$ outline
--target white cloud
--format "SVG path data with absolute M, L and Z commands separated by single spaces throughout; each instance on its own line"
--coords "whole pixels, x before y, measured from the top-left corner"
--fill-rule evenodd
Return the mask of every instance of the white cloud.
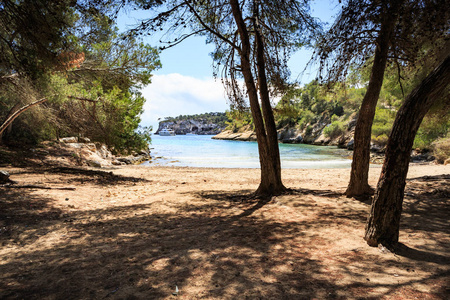
M 153 75 L 151 84 L 142 89 L 142 93 L 146 100 L 142 117 L 142 125 L 146 126 L 152 125 L 156 131 L 156 127 L 158 123 L 158 118 L 164 119 L 164 117 L 195 114 L 209 112 L 224 112 L 228 107 L 226 96 L 222 83 L 218 79 L 217 81 L 212 78 L 202 79 L 182 75 L 175 73 L 164 75 Z

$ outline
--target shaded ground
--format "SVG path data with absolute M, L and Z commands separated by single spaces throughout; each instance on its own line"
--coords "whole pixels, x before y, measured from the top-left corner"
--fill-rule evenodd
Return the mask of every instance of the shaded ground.
M 284 184 L 294 190 L 289 194 L 265 200 L 254 199 L 249 195 L 258 187 L 259 171 L 250 169 L 218 169 L 125 167 L 104 172 L 94 170 L 66 168 L 5 168 L 19 185 L 34 184 L 53 189 L 0 187 L 0 299 L 11 299 L 290 299 L 448 299 L 450 274 L 449 181 L 450 168 L 446 166 L 411 166 L 406 195 L 399 251 L 395 254 L 380 248 L 369 248 L 362 239 L 369 204 L 342 196 L 347 183 L 349 170 L 283 170 Z M 380 168 L 372 168 L 370 181 L 375 184 Z M 68 187 L 77 188 L 73 190 L 55 189 Z M 173 295 L 178 286 L 178 295 Z

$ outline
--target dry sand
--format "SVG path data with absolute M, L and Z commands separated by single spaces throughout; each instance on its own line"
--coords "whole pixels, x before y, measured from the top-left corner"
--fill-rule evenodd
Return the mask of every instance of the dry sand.
M 0 188 L 0 298 L 41 299 L 337 299 L 449 299 L 450 258 L 449 195 L 450 170 L 450 166 L 412 165 L 408 177 L 400 237 L 401 246 L 397 254 L 367 246 L 362 237 L 370 203 L 347 198 L 342 195 L 349 179 L 349 169 L 317 170 L 283 170 L 283 181 L 293 192 L 264 201 L 252 197 L 251 193 L 257 188 L 260 174 L 258 169 L 214 169 L 159 167 L 123 167 L 102 171 L 92 169 L 52 168 L 5 168 L 19 184 L 50 188 Z M 373 165 L 370 172 L 370 182 L 375 186 L 381 167 Z

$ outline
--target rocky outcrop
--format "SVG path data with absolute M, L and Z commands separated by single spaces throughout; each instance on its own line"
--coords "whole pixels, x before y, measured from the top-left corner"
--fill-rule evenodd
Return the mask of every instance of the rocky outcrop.
M 230 130 L 226 130 L 216 135 L 211 139 L 225 140 L 230 140 L 249 141 L 256 141 L 256 133 L 253 131 L 234 132 Z
M 353 141 L 354 127 L 356 123 L 353 117 L 347 126 L 347 130 L 341 135 L 333 139 L 325 136 L 323 132 L 324 130 L 330 123 L 328 118 L 323 117 L 315 123 L 308 126 L 303 130 L 293 127 L 287 126 L 277 130 L 278 140 L 283 143 L 301 143 L 317 145 L 334 145 L 343 148 L 351 149 L 353 145 Z M 242 128 L 239 132 L 234 132 L 230 130 L 226 130 L 213 137 L 213 139 L 249 141 L 256 141 L 256 132 Z
M 0 184 L 16 183 L 9 178 L 10 176 L 9 172 L 2 170 L 0 170 Z
M 278 130 L 278 140 L 279 140 L 284 143 L 302 143 L 303 141 L 303 135 L 304 135 L 302 131 L 295 128 L 293 128 L 285 127 L 285 128 Z
M 66 138 L 62 138 L 57 142 L 46 142 L 41 145 L 45 149 L 36 149 L 35 152 L 45 157 L 41 160 L 47 164 L 52 164 L 55 157 L 60 158 L 57 163 L 70 165 L 74 164 L 82 166 L 100 167 L 110 167 L 114 165 L 137 164 L 151 159 L 150 151 L 146 150 L 142 150 L 138 152 L 132 152 L 130 155 L 122 157 L 113 155 L 106 145 L 98 143 L 92 143 L 88 138 L 68 137 Z M 46 156 L 46 154 L 50 154 L 50 151 L 53 155 Z

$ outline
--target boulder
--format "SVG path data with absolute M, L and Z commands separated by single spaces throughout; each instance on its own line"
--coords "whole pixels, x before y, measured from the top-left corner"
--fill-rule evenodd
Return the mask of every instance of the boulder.
M 104 159 L 110 158 L 113 157 L 112 153 L 109 151 L 106 145 L 103 144 L 96 148 L 98 149 L 97 151 L 100 156 Z
M 82 146 L 89 150 L 93 152 L 96 152 L 97 150 L 97 148 L 95 144 L 93 143 L 87 143 Z
M 116 161 L 126 164 L 132 164 L 132 162 L 130 158 L 126 157 L 120 157 L 116 159 L 118 160 Z
M 81 151 L 79 152 L 80 154 L 81 159 L 85 161 L 88 166 L 99 167 L 111 166 L 112 164 L 110 160 L 106 159 L 103 158 L 100 153 L 96 150 L 92 151 L 92 149 L 88 147 L 82 147 Z
M 376 144 L 371 144 L 370 149 L 373 152 L 380 153 L 384 153 L 384 149 L 385 151 L 384 147 L 381 146 Z
M 87 165 L 93 167 L 101 168 L 102 166 L 102 165 L 99 161 L 93 160 L 86 160 Z
M 277 139 L 283 143 L 299 143 L 303 142 L 303 138 L 300 130 L 293 128 L 285 127 L 277 131 Z
M 126 165 L 126 163 L 124 162 L 119 161 L 118 159 L 115 159 L 111 161 L 112 165 L 119 165 L 117 166 L 122 165 Z
M 322 133 L 311 143 L 314 145 L 327 145 L 329 144 L 331 140 L 330 138 L 325 136 L 322 131 Z
M 85 137 L 79 137 L 78 140 L 80 143 L 91 143 L 91 140 L 89 138 Z
M 143 149 L 139 151 L 138 154 L 141 155 L 146 156 L 150 155 L 150 151 L 148 150 L 143 150 Z
M 354 148 L 354 141 L 352 138 L 347 144 L 347 149 L 349 150 L 353 150 Z
M 60 138 L 59 141 L 65 143 L 78 143 L 78 138 L 76 137 L 66 137 L 64 138 Z
M 10 175 L 7 171 L 1 170 L 0 171 L 0 184 L 9 183 L 12 181 L 9 179 Z

